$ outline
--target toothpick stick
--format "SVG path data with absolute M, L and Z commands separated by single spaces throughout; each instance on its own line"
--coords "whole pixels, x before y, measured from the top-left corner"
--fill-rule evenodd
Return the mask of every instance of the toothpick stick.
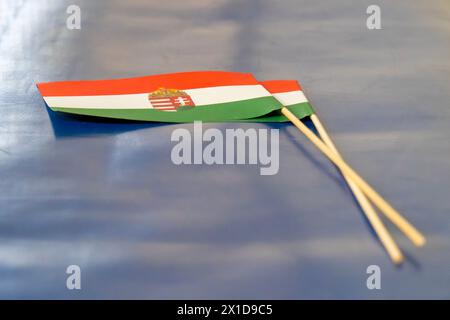
M 361 190 L 351 179 L 345 172 L 342 172 L 343 176 L 350 188 L 364 213 L 390 257 L 395 264 L 399 264 L 403 262 L 404 258 L 402 253 L 392 237 L 375 211 L 375 210 Z M 338 156 L 342 158 L 332 140 L 316 114 L 312 114 L 310 117 L 320 136 L 324 143 Z
M 397 227 L 417 246 L 423 246 L 426 241 L 425 237 L 413 226 L 404 218 L 366 182 L 341 158 L 338 156 L 328 147 L 305 125 L 291 112 L 285 107 L 280 110 L 314 145 L 332 161 L 335 165 L 355 182 L 365 194 Z

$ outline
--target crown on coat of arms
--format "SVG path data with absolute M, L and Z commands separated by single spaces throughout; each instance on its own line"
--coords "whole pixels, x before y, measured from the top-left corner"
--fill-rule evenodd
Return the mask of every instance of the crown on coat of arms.
M 161 87 L 161 88 L 158 89 L 154 91 L 149 94 L 149 98 L 161 98 L 166 97 L 183 96 L 187 96 L 189 95 L 185 92 L 177 89 L 170 89 Z

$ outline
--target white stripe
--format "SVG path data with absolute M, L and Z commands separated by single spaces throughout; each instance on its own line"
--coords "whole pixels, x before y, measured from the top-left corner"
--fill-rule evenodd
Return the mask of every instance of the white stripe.
M 301 103 L 308 102 L 307 98 L 305 96 L 302 91 L 298 90 L 299 91 L 293 91 L 273 94 L 273 95 L 282 105 L 287 106 L 296 104 Z
M 44 97 L 45 102 L 52 108 L 58 107 L 71 108 L 94 108 L 117 109 L 124 109 L 128 108 L 133 109 L 148 108 L 150 107 L 150 103 L 148 99 L 148 94 L 128 94 L 124 95 L 109 95 L 87 96 L 68 96 L 48 97 Z
M 51 108 L 61 107 L 66 108 L 87 108 L 110 109 L 143 109 L 152 108 L 148 98 L 148 92 L 141 94 L 106 95 L 84 96 L 57 96 L 53 97 L 49 96 L 43 98 Z M 237 86 L 225 86 L 183 90 L 185 92 L 190 95 L 196 106 L 230 102 L 270 96 L 270 93 L 261 85 L 241 85 Z M 163 101 L 155 101 L 155 106 Z
M 196 105 L 204 105 L 244 100 L 258 98 L 262 97 L 271 96 L 271 95 L 263 86 L 258 84 L 258 85 L 229 86 L 216 87 L 196 89 L 185 90 L 186 93 L 191 96 L 192 99 Z

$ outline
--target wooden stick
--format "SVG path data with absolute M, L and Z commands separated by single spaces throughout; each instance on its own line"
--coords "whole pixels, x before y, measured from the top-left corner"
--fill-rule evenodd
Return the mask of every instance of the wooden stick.
M 402 253 L 392 237 L 375 211 L 375 210 L 361 190 L 351 179 L 345 172 L 341 172 L 364 213 L 380 240 L 385 249 L 394 263 L 399 264 L 403 262 L 404 258 Z M 332 140 L 316 114 L 312 114 L 310 117 L 324 143 L 338 156 L 342 158 Z
M 366 182 L 341 158 L 338 156 L 328 147 L 305 125 L 291 112 L 284 106 L 281 111 L 317 148 L 321 151 L 343 172 L 354 181 L 371 201 L 390 219 L 416 246 L 423 246 L 426 241 L 425 237 L 413 226 L 404 218 L 386 201 Z

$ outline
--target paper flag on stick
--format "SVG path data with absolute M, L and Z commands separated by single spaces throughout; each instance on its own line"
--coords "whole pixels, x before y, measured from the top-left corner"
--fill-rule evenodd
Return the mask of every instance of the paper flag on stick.
M 279 122 L 290 121 L 324 154 L 342 171 L 346 179 L 370 200 L 410 238 L 415 245 L 422 246 L 426 241 L 425 237 L 385 200 L 343 160 L 328 138 L 323 141 L 299 120 L 307 116 L 315 117 L 314 112 L 297 81 L 289 80 L 277 80 L 258 82 L 251 74 L 219 71 L 203 71 L 168 74 L 126 79 L 89 81 L 73 81 L 42 83 L 37 85 L 48 106 L 55 111 L 91 116 L 142 121 L 177 122 L 191 122 L 195 121 L 218 122 L 244 121 L 251 122 Z M 392 240 L 390 254 L 396 263 L 402 262 L 403 257 Z M 327 136 L 322 129 L 322 137 Z M 388 242 L 384 241 L 386 248 Z

